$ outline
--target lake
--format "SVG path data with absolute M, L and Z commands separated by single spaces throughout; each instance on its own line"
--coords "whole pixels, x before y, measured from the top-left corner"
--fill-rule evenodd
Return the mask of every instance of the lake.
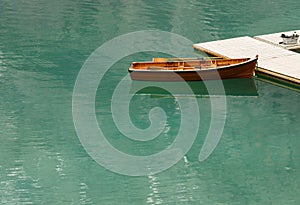
M 30 0 L 16 1 L 0 0 L 0 204 L 203 204 L 298 204 L 300 200 L 299 190 L 300 178 L 300 105 L 300 92 L 288 86 L 280 86 L 260 77 L 247 80 L 230 80 L 204 83 L 146 84 L 132 82 L 127 75 L 127 70 L 132 61 L 150 60 L 154 57 L 178 55 L 189 57 L 205 57 L 204 53 L 195 52 L 192 48 L 192 43 L 211 41 L 247 35 L 251 36 L 300 29 L 299 2 L 294 0 L 262 1 L 224 1 L 206 0 L 172 1 L 120 0 L 104 1 L 88 0 L 62 1 Z

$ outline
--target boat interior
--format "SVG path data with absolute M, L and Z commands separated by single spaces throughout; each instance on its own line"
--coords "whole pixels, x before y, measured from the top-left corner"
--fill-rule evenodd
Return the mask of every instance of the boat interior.
M 152 62 L 133 62 L 131 65 L 130 69 L 137 70 L 189 70 L 210 69 L 217 68 L 230 65 L 241 63 L 249 60 L 249 58 L 230 59 L 210 58 L 203 59 L 185 58 L 154 58 Z

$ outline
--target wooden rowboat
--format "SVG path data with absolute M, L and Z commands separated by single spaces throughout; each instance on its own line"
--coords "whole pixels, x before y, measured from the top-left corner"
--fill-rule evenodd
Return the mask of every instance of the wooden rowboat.
M 153 81 L 190 81 L 213 80 L 235 78 L 250 78 L 253 76 L 257 63 L 258 56 L 255 58 L 241 58 L 231 59 L 209 58 L 198 59 L 188 58 L 156 58 L 151 62 L 132 62 L 131 66 L 128 70 L 130 74 L 132 80 Z

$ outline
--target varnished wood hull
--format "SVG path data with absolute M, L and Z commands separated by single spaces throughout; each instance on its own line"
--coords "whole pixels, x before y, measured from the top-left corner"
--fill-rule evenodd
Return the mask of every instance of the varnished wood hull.
M 132 80 L 151 81 L 191 81 L 214 80 L 222 79 L 241 78 L 250 78 L 253 76 L 257 62 L 257 58 L 253 59 L 250 59 L 247 61 L 241 63 L 225 66 L 218 68 L 188 70 L 153 70 L 133 69 L 129 69 L 130 75 Z

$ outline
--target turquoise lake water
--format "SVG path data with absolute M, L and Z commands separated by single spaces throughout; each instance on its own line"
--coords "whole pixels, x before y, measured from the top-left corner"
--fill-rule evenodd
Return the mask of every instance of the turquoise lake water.
M 97 152 L 97 140 L 84 145 L 83 139 L 92 127 L 92 122 L 86 120 L 94 113 L 74 111 L 74 86 L 80 70 L 90 55 L 103 44 L 124 34 L 145 30 L 164 31 L 184 37 L 194 43 L 210 41 L 248 35 L 250 36 L 300 29 L 300 9 L 298 0 L 256 1 L 241 1 L 191 0 L 187 1 L 169 0 L 162 1 L 130 0 L 123 1 L 69 0 L 62 1 L 30 0 L 15 1 L 1 0 L 0 7 L 0 204 L 197 204 L 300 204 L 300 106 L 300 92 L 273 84 L 258 77 L 248 81 L 224 81 L 225 93 L 217 84 L 208 84 L 214 91 L 208 92 L 203 83 L 192 83 L 191 87 L 197 96 L 187 94 L 180 83 L 171 93 L 156 86 L 140 90 L 128 79 L 123 80 L 131 61 L 148 60 L 154 57 L 168 55 L 158 52 L 140 52 L 129 55 L 116 62 L 105 74 L 95 94 L 95 118 L 107 141 L 118 150 L 131 156 L 143 157 L 146 168 L 160 170 L 155 174 L 148 173 L 142 176 L 131 176 L 119 173 L 135 167 L 138 160 L 123 161 L 104 151 L 107 146 Z M 132 140 L 124 135 L 114 121 L 117 114 L 121 116 L 120 126 L 124 127 L 126 114 L 119 110 L 112 110 L 114 91 L 121 80 L 132 96 L 129 106 L 130 121 L 138 128 L 145 129 L 150 126 L 149 113 L 152 108 L 159 107 L 165 111 L 165 123 L 157 138 L 145 141 Z M 189 130 L 184 134 L 183 144 L 192 143 L 176 162 L 176 154 L 163 158 L 154 166 L 147 157 L 166 149 L 174 143 L 183 123 Z M 207 138 L 212 123 L 221 129 L 220 139 L 215 139 L 218 130 L 211 129 L 213 142 L 218 142 L 207 159 L 199 161 L 199 154 Z M 84 98 L 94 92 L 83 90 L 79 95 L 75 95 L 78 105 L 88 108 L 94 104 Z M 91 158 L 88 146 L 96 148 L 96 152 L 106 164 L 99 165 L 98 158 Z M 181 51 L 186 56 L 199 56 L 204 54 L 194 52 L 190 45 Z M 80 133 L 73 120 L 76 115 L 83 118 L 84 126 Z M 173 166 L 164 167 L 169 160 L 175 160 Z M 110 170 L 119 165 L 124 166 L 118 171 Z M 117 43 L 121 51 L 128 49 Z M 122 106 L 123 102 L 116 99 L 116 104 Z M 96 76 L 97 72 L 89 73 L 90 77 Z M 140 136 L 148 138 L 152 132 Z M 186 116 L 188 122 L 183 121 L 182 114 Z M 156 46 L 168 46 L 167 42 Z M 93 83 L 87 77 L 86 84 Z M 217 116 L 211 116 L 214 109 Z M 137 175 L 143 171 L 137 168 Z

